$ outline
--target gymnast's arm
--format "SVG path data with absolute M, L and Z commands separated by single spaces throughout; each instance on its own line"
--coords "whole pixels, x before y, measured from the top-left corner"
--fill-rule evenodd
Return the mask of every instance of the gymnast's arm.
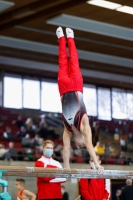
M 92 136 L 91 129 L 89 123 L 88 116 L 86 115 L 84 115 L 82 120 L 81 127 L 81 131 L 84 137 L 86 146 L 87 149 L 95 164 L 98 169 L 99 172 L 102 172 L 104 169 L 101 165 L 100 166 L 97 160 L 96 154 L 94 150 L 94 148 L 92 144 Z
M 70 168 L 69 162 L 70 158 L 70 147 L 71 133 L 70 134 L 64 126 L 63 140 L 63 145 L 64 143 L 63 148 L 63 154 L 64 168 Z
M 24 190 L 24 192 L 23 192 L 26 196 L 31 197 L 31 200 L 36 200 L 36 195 L 28 190 Z

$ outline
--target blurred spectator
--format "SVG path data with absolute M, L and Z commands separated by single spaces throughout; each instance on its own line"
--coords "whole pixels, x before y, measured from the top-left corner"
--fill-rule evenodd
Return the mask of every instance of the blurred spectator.
M 13 135 L 11 127 L 6 127 L 6 129 L 4 133 L 3 132 L 3 136 L 6 140 L 10 141 L 14 141 L 14 133 Z
M 42 118 L 39 126 L 40 126 L 40 130 L 38 131 L 38 135 L 42 138 L 43 138 L 47 139 L 49 135 L 48 132 L 47 124 L 46 123 L 44 118 Z
M 121 137 L 123 138 L 120 138 L 120 141 L 121 151 L 126 151 L 127 150 L 126 146 L 126 142 L 125 138 Z
M 24 160 L 28 160 L 33 161 L 34 159 L 34 153 L 32 149 L 30 148 L 26 148 L 25 151 L 26 157 L 25 155 Z
M 114 140 L 117 140 L 118 141 L 120 136 L 118 135 L 120 134 L 115 133 L 114 136 Z
M 67 191 L 66 193 L 65 186 L 61 186 L 62 198 L 63 196 L 62 200 L 69 200 L 69 195 Z
M 26 128 L 27 134 L 28 132 L 31 136 L 35 135 L 36 130 L 36 126 L 33 124 L 33 120 L 30 118 L 28 118 L 25 123 L 26 127 Z
M 48 130 L 48 135 L 49 135 L 51 139 L 59 139 L 59 134 L 55 133 L 54 129 L 51 125 Z
M 90 156 L 88 152 L 88 151 L 85 150 L 87 149 L 82 149 L 82 151 L 81 151 L 84 163 L 87 163 L 87 165 L 90 159 Z
M 115 200 L 121 200 L 121 194 L 122 192 L 119 188 L 116 192 L 114 199 Z
M 39 124 L 40 127 L 42 127 L 42 125 L 47 128 L 48 128 L 45 118 L 45 115 L 40 116 L 41 118 Z
M 31 139 L 29 134 L 27 132 L 26 136 L 21 139 L 21 143 L 23 147 L 31 147 Z
M 129 142 L 133 142 L 133 133 L 130 132 L 128 135 L 128 138 Z
M 36 131 L 37 133 L 40 129 L 40 120 L 41 122 L 40 116 L 37 116 L 34 120 L 33 118 L 33 123 L 36 127 Z
M 6 150 L 4 144 L 0 144 L 0 159 L 4 159 L 5 157 Z
M 123 125 L 122 130 L 126 135 L 128 132 L 129 125 L 128 122 L 125 120 L 123 120 Z
M 105 154 L 105 150 L 102 145 L 101 142 L 97 142 L 96 146 L 94 147 L 96 154 L 100 155 L 104 155 Z
M 37 134 L 31 141 L 31 145 L 37 149 L 40 149 L 42 146 L 44 140 Z
M 59 135 L 55 133 L 54 129 L 52 128 L 54 127 L 48 127 L 46 121 L 45 122 L 45 117 L 41 119 L 40 126 L 40 130 L 38 132 L 38 136 L 39 134 L 41 138 L 48 139 L 59 139 Z
M 113 144 L 114 143 L 109 143 L 107 149 L 107 153 L 109 156 L 116 157 L 117 156 L 117 152 Z
M 12 121 L 12 124 L 16 124 L 18 128 L 22 128 L 20 127 L 24 126 L 24 123 L 21 116 L 19 114 L 17 120 Z
M 133 192 L 132 179 L 127 179 L 126 182 L 126 186 L 122 191 L 121 196 L 121 200 L 133 200 Z
M 63 161 L 62 154 L 63 146 L 60 144 L 59 144 L 55 147 L 54 151 L 53 158 L 58 161 L 61 162 Z
M 27 132 L 25 127 L 23 126 L 21 126 L 20 131 L 16 133 L 16 137 L 21 137 L 21 138 L 26 136 L 26 134 Z
M 117 161 L 117 164 L 126 164 L 126 160 L 127 160 L 125 152 L 121 151 Z
M 92 139 L 94 147 L 99 140 L 99 127 L 97 122 L 95 121 L 94 120 L 92 127 Z
M 8 148 L 6 153 L 5 154 L 5 160 L 6 158 L 9 162 L 11 160 L 9 159 L 17 160 L 18 155 L 17 152 L 16 148 L 14 148 L 14 143 L 13 142 L 9 142 L 9 148 Z

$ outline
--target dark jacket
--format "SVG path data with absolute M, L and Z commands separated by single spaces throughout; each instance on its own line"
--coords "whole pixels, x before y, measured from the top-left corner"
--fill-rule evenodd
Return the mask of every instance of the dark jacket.
M 64 192 L 63 196 L 63 200 L 69 200 L 69 196 L 67 192 Z
M 121 195 L 117 196 L 116 196 L 112 199 L 115 200 L 121 200 Z
M 122 190 L 121 199 L 122 200 L 133 200 L 133 186 L 127 186 Z

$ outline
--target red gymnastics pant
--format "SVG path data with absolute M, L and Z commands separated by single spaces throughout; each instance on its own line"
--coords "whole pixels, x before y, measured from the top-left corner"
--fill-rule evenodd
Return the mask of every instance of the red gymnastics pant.
M 81 72 L 79 66 L 78 56 L 74 40 L 73 38 L 68 38 L 68 45 L 70 57 L 69 61 L 68 62 L 68 57 L 66 49 L 66 40 L 64 36 L 59 39 L 59 63 L 58 80 L 58 84 L 60 95 L 61 96 L 66 93 L 68 92 L 75 91 L 81 91 L 79 92 L 83 93 L 83 80 Z

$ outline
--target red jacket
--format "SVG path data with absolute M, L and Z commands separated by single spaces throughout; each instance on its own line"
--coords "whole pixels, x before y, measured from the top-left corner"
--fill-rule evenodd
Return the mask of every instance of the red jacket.
M 40 177 L 38 178 L 37 179 L 37 194 L 38 200 L 45 199 L 62 199 L 62 196 L 60 184 L 67 181 L 63 178 L 52 178 L 44 177 Z M 44 156 L 43 156 L 38 160 L 36 161 L 35 166 L 36 167 L 53 168 L 62 168 L 61 164 L 55 160 L 51 157 L 52 158 L 47 158 Z
M 79 184 L 80 189 L 80 193 L 83 199 L 84 200 L 103 200 L 105 198 L 107 200 L 108 200 L 109 196 L 109 193 L 106 188 L 106 180 L 102 179 L 80 179 Z

